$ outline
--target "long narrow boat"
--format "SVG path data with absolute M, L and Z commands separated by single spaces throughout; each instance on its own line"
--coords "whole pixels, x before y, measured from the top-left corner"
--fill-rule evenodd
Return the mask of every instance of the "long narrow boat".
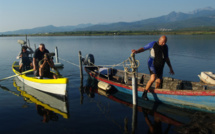
M 18 70 L 19 70 L 19 64 L 18 62 L 14 62 L 12 65 L 12 69 L 15 74 L 17 74 L 19 79 L 20 80 L 27 85 L 37 89 L 41 91 L 53 94 L 58 95 L 64 96 L 67 95 L 67 87 L 68 79 L 63 77 L 61 78 L 62 77 L 55 79 L 39 79 L 34 76 L 33 73 L 31 73 L 23 74 L 19 75 L 20 74 Z
M 132 96 L 128 94 L 122 92 L 116 91 L 116 89 L 112 86 L 111 90 L 106 91 L 100 88 L 98 88 L 98 84 L 97 80 L 91 77 L 88 77 L 87 81 L 83 89 L 85 91 L 81 93 L 86 93 L 88 97 L 93 98 L 103 98 L 103 96 L 107 97 L 107 98 L 116 102 L 132 108 L 132 131 L 141 126 L 143 118 L 146 122 L 145 125 L 144 130 L 148 130 L 147 124 L 151 128 L 152 128 L 149 122 L 153 123 L 155 128 L 155 129 L 162 130 L 157 128 L 162 126 L 163 133 L 165 129 L 166 130 L 168 130 L 164 132 L 168 133 L 169 128 L 164 126 L 169 126 L 171 130 L 174 130 L 177 134 L 177 132 L 182 133 L 190 132 L 192 133 L 195 127 L 196 128 L 198 132 L 206 128 L 209 132 L 214 130 L 214 126 L 212 125 L 214 121 L 215 117 L 214 113 L 202 112 L 200 111 L 183 108 L 173 106 L 165 104 L 153 102 L 154 101 L 146 101 L 141 98 L 137 98 L 138 100 L 138 105 L 133 105 L 132 102 Z M 96 99 L 94 102 L 99 106 L 97 107 L 104 109 L 104 113 L 106 113 L 106 111 L 109 118 L 111 112 L 110 111 L 113 103 L 103 103 L 102 104 L 101 99 Z M 202 126 L 204 121 L 208 123 L 204 126 Z M 146 133 L 150 131 L 141 131 L 142 133 Z M 96 96 L 93 94 L 97 93 L 97 94 L 101 96 Z M 158 123 L 161 125 L 154 125 Z M 144 115 L 144 119 L 142 115 L 142 113 Z M 134 126 L 133 124 L 134 122 L 135 124 Z
M 163 80 L 162 84 L 162 88 L 156 89 L 155 89 L 153 84 L 152 87 L 148 93 L 148 96 L 149 100 L 177 106 L 189 108 L 206 111 L 213 112 L 215 111 L 215 87 L 214 85 L 206 84 L 202 82 L 194 82 L 175 79 L 174 78 L 164 77 Z M 122 70 L 115 69 L 105 68 L 101 66 L 86 66 L 85 71 L 91 76 L 98 80 L 110 85 L 118 90 L 118 91 L 123 92 L 128 94 L 132 94 L 132 79 L 131 81 L 132 76 L 132 72 L 126 72 Z M 142 73 L 138 73 L 137 76 L 138 93 L 138 97 L 142 97 L 145 86 L 150 77 L 150 75 Z
M 200 75 L 198 75 L 200 79 L 201 80 L 206 83 L 211 84 L 215 84 L 215 74 L 214 74 L 211 72 L 201 72 Z

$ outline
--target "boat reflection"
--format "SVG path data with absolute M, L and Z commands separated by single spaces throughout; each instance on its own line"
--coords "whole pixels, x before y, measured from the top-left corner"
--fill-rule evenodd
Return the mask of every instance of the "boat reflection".
M 16 88 L 19 93 L 17 93 L 13 91 L 11 91 L 5 87 L 1 87 L 2 89 L 11 93 L 18 96 L 23 97 L 25 102 L 26 102 L 24 106 L 23 104 L 23 107 L 28 107 L 28 104 L 31 103 L 35 103 L 37 111 L 38 114 L 43 117 L 42 121 L 45 122 L 54 121 L 58 121 L 58 117 L 60 114 L 63 118 L 67 119 L 69 118 L 68 111 L 68 105 L 66 96 L 64 97 L 53 96 L 53 95 L 42 92 L 27 85 L 22 82 L 16 77 L 15 76 L 13 84 Z
M 120 92 L 113 88 L 109 91 L 105 91 L 97 87 L 97 84 L 93 78 L 88 78 L 87 83 L 83 90 L 85 90 L 84 93 L 88 94 L 88 96 L 92 97 L 96 94 L 102 95 L 116 102 L 127 106 L 131 108 L 132 108 L 132 128 L 131 133 L 135 133 L 136 128 L 138 125 L 137 119 L 139 119 L 137 114 L 138 112 L 143 114 L 145 123 L 146 123 L 148 128 L 147 131 L 149 133 L 167 133 L 171 130 L 172 132 L 173 130 L 178 133 L 191 133 L 196 132 L 196 133 L 205 131 L 211 133 L 209 132 L 214 132 L 215 128 L 213 127 L 215 123 L 215 116 L 213 113 L 209 113 L 193 110 L 177 107 L 165 104 L 160 103 L 156 103 L 152 101 L 144 101 L 143 99 L 139 98 L 138 99 L 138 104 L 137 106 L 132 104 L 132 97 L 131 95 Z M 124 127 L 126 132 L 128 127 Z M 211 122 L 210 126 L 207 122 Z M 201 128 L 201 125 L 205 126 Z M 204 124 L 208 124 L 207 125 L 203 125 Z M 205 122 L 202 121 L 204 120 Z

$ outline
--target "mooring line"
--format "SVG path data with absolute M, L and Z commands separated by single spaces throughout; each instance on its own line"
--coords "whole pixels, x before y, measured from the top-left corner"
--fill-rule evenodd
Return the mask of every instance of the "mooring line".
M 59 57 L 58 56 L 59 59 L 71 64 L 77 67 L 78 67 L 80 66 L 76 64 L 66 60 Z
M 126 62 L 130 61 L 127 59 L 122 62 L 117 64 L 113 64 L 113 65 L 94 65 L 93 63 L 90 63 L 95 66 L 102 66 L 105 67 L 106 66 L 106 67 L 110 67 L 110 68 L 116 67 L 117 66 L 131 65 L 131 64 L 125 64 Z M 61 58 L 62 58 L 58 57 L 59 59 L 64 61 L 77 67 L 79 67 L 79 65 L 76 64 L 69 61 Z M 123 65 L 124 64 L 124 65 Z

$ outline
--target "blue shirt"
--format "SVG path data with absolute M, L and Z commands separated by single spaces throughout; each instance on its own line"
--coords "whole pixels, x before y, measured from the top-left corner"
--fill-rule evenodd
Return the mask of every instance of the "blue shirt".
M 158 42 L 154 41 L 148 44 L 143 47 L 145 51 L 146 50 L 150 50 L 150 58 L 155 58 L 155 51 L 153 47 L 154 47 L 155 43 L 156 43 Z M 163 58 L 163 59 L 168 58 L 168 47 L 166 44 L 163 46 L 167 47 L 167 51 L 164 51 Z

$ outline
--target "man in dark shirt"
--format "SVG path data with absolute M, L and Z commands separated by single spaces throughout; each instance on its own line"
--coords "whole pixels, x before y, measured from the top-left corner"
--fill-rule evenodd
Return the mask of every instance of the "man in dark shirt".
M 38 62 L 44 58 L 44 54 L 47 53 L 48 53 L 50 52 L 46 49 L 44 44 L 42 43 L 38 46 L 40 47 L 36 49 L 33 57 L 33 68 L 35 72 L 33 73 L 37 76 L 39 76 L 39 69 Z
M 168 54 L 168 46 L 166 45 L 167 39 L 167 37 L 165 36 L 161 36 L 158 41 L 154 41 L 150 43 L 143 47 L 142 47 L 137 50 L 133 49 L 132 52 L 132 53 L 136 53 L 135 54 L 143 52 L 147 50 L 150 50 L 150 56 L 148 62 L 148 66 L 150 73 L 150 79 L 147 83 L 146 88 L 144 91 L 143 98 L 146 100 L 148 100 L 147 93 L 149 89 L 155 80 L 155 88 L 159 88 L 163 74 L 163 70 L 165 62 L 166 62 L 170 70 L 170 74 L 174 74 L 174 72 L 171 64 L 170 61 Z

